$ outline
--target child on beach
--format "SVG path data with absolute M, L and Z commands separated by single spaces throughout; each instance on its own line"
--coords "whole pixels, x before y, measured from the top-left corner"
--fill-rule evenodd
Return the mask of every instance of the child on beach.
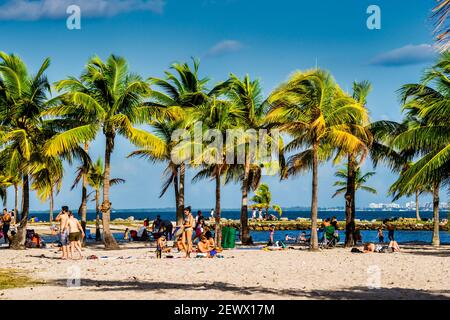
M 161 259 L 162 255 L 162 253 L 165 249 L 166 244 L 166 240 L 164 234 L 157 239 L 156 257 L 159 259 Z
M 270 232 L 269 237 L 269 243 L 268 241 L 267 246 L 273 246 L 274 244 L 274 238 L 275 226 L 273 225 L 271 225 L 269 229 Z
M 383 231 L 382 227 L 379 227 L 378 230 L 378 238 L 380 243 L 384 243 L 384 238 Z

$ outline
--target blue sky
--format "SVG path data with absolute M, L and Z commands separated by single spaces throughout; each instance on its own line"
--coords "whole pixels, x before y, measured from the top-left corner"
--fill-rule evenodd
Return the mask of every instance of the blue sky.
M 46 56 L 53 60 L 47 76 L 53 82 L 69 75 L 79 75 L 87 59 L 95 54 L 105 58 L 111 53 L 126 56 L 132 70 L 145 77 L 161 76 L 171 63 L 197 57 L 201 59 L 201 73 L 210 77 L 213 82 L 224 80 L 230 72 L 240 75 L 248 74 L 260 79 L 266 95 L 293 72 L 318 66 L 330 70 L 342 88 L 349 91 L 354 80 L 370 80 L 374 87 L 368 101 L 372 119 L 401 120 L 400 108 L 395 92 L 402 84 L 418 81 L 422 70 L 433 61 L 432 26 L 428 18 L 435 1 L 431 0 L 414 1 L 414 5 L 408 0 L 328 0 L 318 1 L 282 0 L 276 1 L 258 0 L 114 0 L 110 1 L 86 0 L 1 0 L 0 5 L 0 50 L 20 55 L 34 71 Z M 153 165 L 142 160 L 124 159 L 134 148 L 124 140 L 118 139 L 112 162 L 112 175 L 128 180 L 125 185 L 112 188 L 112 204 L 117 208 L 173 207 L 174 195 L 170 193 L 158 199 L 164 165 Z M 274 201 L 283 206 L 310 205 L 311 175 L 306 174 L 280 183 L 274 176 L 263 179 L 271 186 Z M 389 202 L 386 191 L 395 178 L 387 169 L 379 167 L 370 184 L 378 189 L 378 195 L 358 193 L 357 205 L 364 205 L 370 202 Z M 319 190 L 320 206 L 343 205 L 343 198 L 332 199 L 335 168 L 327 164 L 320 167 Z M 194 207 L 214 207 L 213 183 L 206 181 L 187 185 L 186 199 Z M 57 205 L 67 204 L 74 207 L 79 205 L 79 190 L 70 192 L 69 188 L 75 169 L 67 166 L 64 186 L 56 201 Z M 79 4 L 82 13 L 81 30 L 67 30 L 65 9 L 71 4 Z M 239 186 L 227 185 L 223 190 L 222 206 L 226 208 L 238 208 L 240 203 Z M 381 30 L 369 30 L 366 26 L 367 6 L 377 4 L 381 10 Z M 100 136 L 91 148 L 93 159 L 103 154 L 104 142 Z M 46 209 L 49 205 L 32 199 L 32 209 Z M 372 169 L 369 161 L 364 168 Z

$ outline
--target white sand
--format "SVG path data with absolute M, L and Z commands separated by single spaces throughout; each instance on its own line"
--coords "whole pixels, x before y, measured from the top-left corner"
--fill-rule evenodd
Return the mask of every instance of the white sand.
M 313 253 L 308 251 L 292 250 L 280 252 L 267 252 L 260 250 L 229 250 L 224 252 L 225 259 L 156 259 L 153 250 L 141 244 L 134 243 L 119 251 L 106 251 L 97 246 L 84 249 L 84 255 L 108 256 L 109 259 L 73 261 L 60 261 L 58 249 L 29 249 L 25 251 L 0 250 L 2 266 L 22 270 L 34 278 L 44 280 L 46 284 L 33 287 L 4 290 L 0 292 L 0 299 L 260 299 L 446 299 L 450 299 L 450 245 L 435 249 L 429 246 L 408 245 L 402 253 L 388 254 L 351 254 L 349 249 L 340 248 Z M 73 266 L 80 268 L 81 276 L 81 288 L 67 288 L 67 279 Z M 369 289 L 368 284 L 376 283 L 378 278 L 380 282 L 380 289 Z M 132 259 L 117 259 L 130 256 Z

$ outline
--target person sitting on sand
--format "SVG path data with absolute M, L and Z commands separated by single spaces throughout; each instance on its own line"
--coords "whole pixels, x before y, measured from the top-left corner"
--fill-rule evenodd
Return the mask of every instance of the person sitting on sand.
M 162 253 L 165 252 L 170 252 L 170 248 L 167 248 L 166 245 L 166 237 L 163 235 L 157 239 L 157 242 L 156 255 L 159 260 L 162 257 Z
M 201 236 L 200 240 L 198 244 L 198 251 L 201 253 L 206 253 L 208 257 L 214 257 L 217 252 L 215 249 L 216 248 L 211 248 L 210 244 L 206 238 L 205 236 Z
M 302 231 L 304 232 L 301 232 L 297 240 L 297 242 L 302 243 L 307 243 L 311 240 L 306 237 L 306 232 Z
M 397 242 L 398 241 L 393 240 L 392 242 L 391 240 L 388 246 L 389 249 L 393 252 L 401 252 L 400 248 Z
M 183 244 L 182 237 L 182 235 L 180 235 L 177 240 L 176 242 L 176 246 L 178 250 L 178 252 L 184 252 L 185 248 Z
M 64 227 L 64 230 L 68 230 L 69 234 L 70 250 L 70 252 L 73 259 L 74 251 L 76 250 L 79 254 L 79 258 L 81 261 L 82 257 L 81 245 L 81 241 L 85 236 L 85 234 L 79 221 L 74 216 L 72 212 L 73 211 L 69 211 L 68 216 L 68 218 Z
M 126 228 L 124 232 L 123 239 L 126 240 L 131 241 L 129 228 Z
M 378 245 L 378 246 L 373 243 L 367 243 L 365 244 L 364 245 L 363 252 L 366 253 L 382 252 L 382 247 Z

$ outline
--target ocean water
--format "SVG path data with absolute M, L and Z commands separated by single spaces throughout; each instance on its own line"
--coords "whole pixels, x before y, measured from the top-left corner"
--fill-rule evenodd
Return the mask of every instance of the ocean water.
M 111 216 L 112 220 L 119 218 L 126 219 L 132 216 L 137 220 L 142 220 L 146 218 L 153 219 L 159 214 L 162 219 L 175 220 L 175 213 L 173 209 L 124 209 L 120 210 L 113 210 Z M 415 211 L 392 211 L 370 210 L 358 210 L 355 218 L 369 221 L 374 219 L 381 220 L 388 218 L 394 218 L 398 217 L 411 218 L 415 217 Z M 399 243 L 410 242 L 422 242 L 431 243 L 432 231 L 396 231 L 396 239 Z M 310 214 L 309 210 L 295 209 L 287 209 L 283 211 L 282 217 L 290 219 L 295 219 L 299 217 L 308 218 Z M 345 215 L 344 211 L 334 211 L 320 210 L 318 215 L 320 219 L 336 216 L 338 220 L 345 220 Z M 266 242 L 269 238 L 269 233 L 266 231 L 252 231 L 251 234 L 255 242 Z M 373 230 L 362 230 L 361 233 L 365 242 L 372 242 L 377 241 L 377 231 Z M 301 231 L 275 231 L 275 240 L 283 240 L 286 234 L 292 237 L 296 237 Z M 229 219 L 240 219 L 240 210 L 222 210 L 222 217 Z M 48 212 L 31 212 L 29 216 L 36 216 L 41 221 L 48 221 Z M 450 244 L 450 233 L 446 232 L 440 232 L 441 242 Z M 421 212 L 421 217 L 428 219 L 432 218 L 432 211 Z M 88 211 L 87 217 L 90 221 L 95 219 L 95 212 Z M 210 209 L 200 209 L 206 217 L 210 216 Z M 448 217 L 448 212 L 440 212 L 441 219 Z M 115 234 L 118 240 L 122 239 L 122 234 Z M 341 241 L 345 236 L 341 230 Z M 197 209 L 193 209 L 194 214 L 197 215 Z M 49 242 L 53 239 L 45 239 Z M 274 211 L 270 213 L 276 214 Z M 385 237 L 387 240 L 387 232 Z M 56 216 L 57 212 L 53 215 Z
M 131 216 L 138 220 L 142 220 L 146 218 L 153 219 L 158 215 L 160 215 L 162 219 L 175 220 L 175 211 L 172 209 L 113 209 L 111 215 L 111 221 L 117 218 L 126 219 Z M 358 219 L 370 221 L 374 219 L 381 220 L 388 218 L 402 217 L 407 218 L 415 218 L 415 211 L 400 211 L 362 210 L 357 210 L 356 217 Z M 310 218 L 310 212 L 305 209 L 287 209 L 282 212 L 282 217 L 294 220 L 297 218 Z M 318 217 L 322 219 L 329 217 L 336 216 L 338 220 L 345 220 L 345 212 L 341 210 L 342 211 L 319 210 Z M 240 211 L 236 209 L 224 209 L 221 213 L 221 217 L 229 219 L 240 219 Z M 49 216 L 48 212 L 38 211 L 32 211 L 29 216 L 35 216 L 41 221 L 49 221 Z M 204 216 L 209 217 L 211 209 L 199 209 L 193 208 L 194 215 L 196 215 L 198 210 L 201 210 Z M 433 214 L 431 211 L 424 211 L 420 213 L 422 218 L 431 219 Z M 88 209 L 87 216 L 88 220 L 95 220 L 95 212 Z M 441 212 L 440 214 L 441 218 L 447 218 L 449 212 Z M 278 216 L 276 212 L 269 212 L 277 216 Z M 249 210 L 249 216 L 251 216 L 251 210 Z M 54 218 L 58 212 L 54 212 Z

